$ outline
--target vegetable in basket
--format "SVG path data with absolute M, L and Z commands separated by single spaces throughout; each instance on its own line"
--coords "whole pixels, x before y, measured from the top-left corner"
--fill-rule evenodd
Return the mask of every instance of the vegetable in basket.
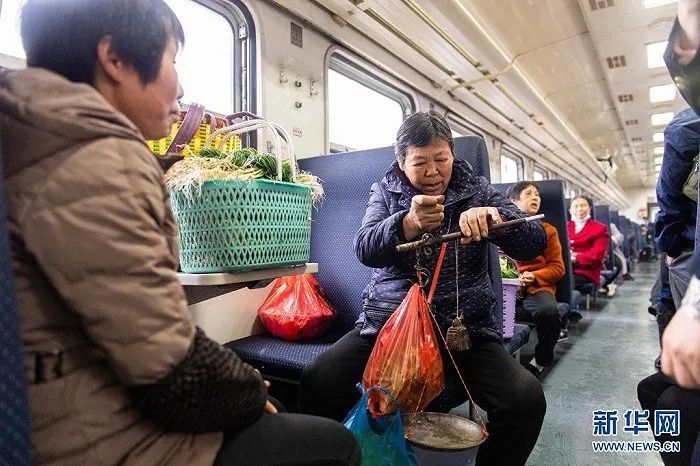
M 260 179 L 277 180 L 277 161 L 274 155 L 267 153 L 259 153 L 253 148 L 244 148 L 229 152 L 210 147 L 202 149 L 196 156 L 186 158 L 179 162 L 175 163 L 165 175 L 166 182 L 169 188 L 191 193 L 200 189 L 203 182 L 211 180 L 249 180 Z M 309 173 L 299 171 L 297 177 L 297 183 L 309 186 L 312 190 L 312 198 L 315 203 L 323 198 L 323 189 L 318 178 Z M 282 182 L 292 182 L 292 170 L 289 159 L 282 162 Z
M 507 279 L 518 279 L 520 275 L 516 265 L 515 265 L 514 261 L 507 256 L 500 254 L 499 257 L 499 263 L 501 271 L 502 278 Z

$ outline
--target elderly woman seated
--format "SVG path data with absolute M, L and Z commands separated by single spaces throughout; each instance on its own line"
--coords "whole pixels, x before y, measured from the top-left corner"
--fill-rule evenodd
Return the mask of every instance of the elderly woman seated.
M 607 227 L 591 218 L 591 203 L 586 197 L 577 196 L 572 199 L 570 206 L 571 219 L 567 225 L 570 243 L 571 259 L 574 278 L 574 284 L 576 293 L 574 297 L 574 307 L 577 308 L 582 294 L 594 294 L 600 285 L 600 274 L 604 266 L 603 262 L 608 250 L 609 235 Z
M 492 187 L 484 177 L 477 176 L 466 161 L 455 158 L 450 127 L 441 115 L 432 111 L 409 116 L 399 129 L 396 142 L 396 160 L 389 168 L 384 178 L 372 186 L 367 209 L 355 242 L 355 250 L 360 261 L 373 269 L 372 277 L 364 292 L 364 308 L 355 328 L 309 366 L 302 377 L 301 398 L 303 411 L 341 420 L 360 396 L 354 386 L 361 378 L 378 332 L 403 299 L 416 278 L 417 255 L 413 252 L 399 253 L 394 250 L 397 244 L 416 239 L 425 233 L 443 233 L 461 230 L 464 239 L 449 244 L 434 300 L 436 317 L 444 333 L 456 316 L 457 298 L 472 340 L 472 349 L 455 354 L 456 362 L 478 404 L 488 412 L 490 437 L 479 450 L 478 464 L 524 464 L 537 440 L 545 411 L 545 401 L 540 382 L 504 350 L 501 339 L 502 324 L 495 316 L 496 303 L 502 297 L 492 289 L 488 271 L 488 246 L 491 241 L 513 258 L 527 260 L 542 254 L 546 241 L 545 231 L 539 222 L 521 224 L 501 236 L 491 235 L 492 224 L 526 216 Z M 421 256 L 421 265 L 431 271 L 435 269 L 438 252 L 434 251 L 427 257 Z M 455 253 L 459 258 L 459 276 L 456 272 Z M 443 364 L 448 369 L 452 364 L 446 359 Z

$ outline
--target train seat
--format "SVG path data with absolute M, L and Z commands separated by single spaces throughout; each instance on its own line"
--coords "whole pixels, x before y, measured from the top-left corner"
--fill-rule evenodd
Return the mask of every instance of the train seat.
M 299 162 L 300 168 L 313 173 L 323 181 L 327 196 L 323 204 L 314 214 L 312 234 L 311 261 L 319 263 L 319 272 L 315 275 L 339 315 L 329 335 L 341 335 L 352 328 L 362 308 L 362 293 L 371 276 L 371 269 L 359 263 L 353 249 L 353 240 L 363 218 L 371 184 L 381 179 L 394 159 L 393 146 L 303 159 Z M 261 334 L 233 341 L 226 345 L 247 362 L 261 369 L 266 376 L 293 379 L 318 355 L 333 342 L 333 336 L 324 339 L 302 343 L 281 341 L 266 334 Z M 488 153 L 483 139 L 475 136 L 455 138 L 455 154 L 471 163 L 477 173 L 489 177 Z M 504 346 L 513 354 L 529 340 L 529 328 L 524 325 L 517 325 L 513 338 L 504 341 Z M 496 250 L 493 245 L 489 255 L 492 284 L 499 297 L 502 285 Z M 499 300 L 497 311 L 499 321 L 502 315 L 502 304 Z

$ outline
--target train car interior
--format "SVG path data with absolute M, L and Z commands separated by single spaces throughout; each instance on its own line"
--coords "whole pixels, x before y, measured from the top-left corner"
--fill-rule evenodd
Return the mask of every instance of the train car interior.
M 0 0 L 0 465 L 46 464 L 623 465 L 700 465 L 700 258 L 696 258 L 700 129 L 700 59 L 700 0 Z

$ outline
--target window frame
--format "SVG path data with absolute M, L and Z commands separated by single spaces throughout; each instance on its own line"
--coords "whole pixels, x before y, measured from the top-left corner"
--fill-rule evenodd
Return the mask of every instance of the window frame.
M 518 155 L 515 151 L 504 145 L 501 149 L 500 157 L 501 157 L 500 161 L 501 171 L 500 170 L 501 179 L 503 174 L 502 167 L 502 158 L 504 157 L 512 160 L 516 162 L 517 166 L 516 182 L 523 181 L 524 179 L 524 156 Z M 502 178 L 500 182 L 504 182 Z
M 234 84 L 237 80 L 239 85 L 233 86 L 232 99 L 232 105 L 234 112 L 245 111 L 256 113 L 258 107 L 257 84 L 257 73 L 258 69 L 257 56 L 257 31 L 254 19 L 249 9 L 242 0 L 189 0 L 222 16 L 231 26 L 233 37 L 233 68 Z M 26 66 L 26 60 L 0 53 L 0 61 L 5 67 L 18 68 Z M 0 12 L 4 3 L 0 0 Z M 241 30 L 245 30 L 245 36 L 241 35 Z
M 533 169 L 532 175 L 533 181 L 539 181 L 541 180 L 535 180 L 535 176 L 534 175 L 535 173 L 539 173 L 543 176 L 541 181 L 547 180 L 549 179 L 549 174 L 547 170 L 545 170 L 538 166 L 534 166 Z
M 476 129 L 465 120 L 459 116 L 451 112 L 447 112 L 446 119 L 451 130 L 458 133 L 462 136 L 476 136 L 480 137 L 484 140 L 484 135 Z
M 409 87 L 360 57 L 338 45 L 334 45 L 329 48 L 326 54 L 324 67 L 325 73 L 324 85 L 325 103 L 325 141 L 326 153 L 337 153 L 355 149 L 330 141 L 330 95 L 328 91 L 328 71 L 332 70 L 396 102 L 401 106 L 404 120 L 416 111 L 417 95 Z
M 233 112 L 246 111 L 256 114 L 258 106 L 257 85 L 257 74 L 258 70 L 257 55 L 257 31 L 254 19 L 249 9 L 242 0 L 190 0 L 223 16 L 231 26 L 233 35 L 233 68 L 234 84 L 238 80 L 239 84 L 233 87 Z

